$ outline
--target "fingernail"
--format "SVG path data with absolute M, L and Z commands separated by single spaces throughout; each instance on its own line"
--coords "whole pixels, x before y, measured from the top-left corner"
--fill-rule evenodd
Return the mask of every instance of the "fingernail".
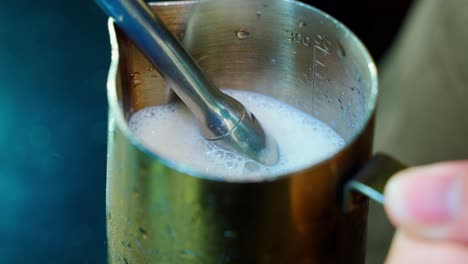
M 442 225 L 450 223 L 454 219 L 461 208 L 462 204 L 462 183 L 460 179 L 454 175 L 446 174 L 423 173 L 424 171 L 411 170 L 397 175 L 387 183 L 385 194 L 386 198 L 386 207 L 390 215 L 399 225 L 424 226 L 430 237 L 437 236 L 442 232 L 440 228 L 444 229 Z

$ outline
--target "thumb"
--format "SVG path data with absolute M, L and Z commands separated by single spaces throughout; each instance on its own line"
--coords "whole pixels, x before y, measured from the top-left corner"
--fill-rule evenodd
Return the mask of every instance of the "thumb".
M 466 161 L 458 161 L 439 163 L 431 165 L 413 168 L 397 173 L 388 183 L 385 190 L 385 208 L 391 220 L 402 232 L 425 239 L 436 240 L 440 240 L 457 241 L 468 245 L 468 160 Z

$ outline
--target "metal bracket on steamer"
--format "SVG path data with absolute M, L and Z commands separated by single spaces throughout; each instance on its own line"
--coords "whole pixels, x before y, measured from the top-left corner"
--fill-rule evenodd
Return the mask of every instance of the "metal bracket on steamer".
M 354 191 L 364 195 L 373 200 L 383 205 L 384 201 L 384 196 L 383 194 L 385 186 L 389 179 L 396 173 L 408 167 L 407 165 L 399 161 L 384 153 L 376 153 L 368 162 L 365 166 L 360 169 L 354 177 L 345 184 L 343 195 L 343 206 L 345 211 L 349 211 L 350 197 Z

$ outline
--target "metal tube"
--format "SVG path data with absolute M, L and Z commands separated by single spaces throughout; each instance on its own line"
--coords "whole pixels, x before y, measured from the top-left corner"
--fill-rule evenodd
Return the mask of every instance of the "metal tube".
M 261 125 L 252 114 L 248 112 L 241 103 L 221 92 L 203 73 L 194 60 L 158 18 L 142 0 L 97 0 L 97 2 L 108 15 L 114 18 L 116 24 L 138 47 L 152 64 L 156 66 L 165 79 L 170 88 L 174 91 L 189 108 L 198 120 L 205 138 L 224 148 L 248 157 L 261 163 L 269 165 L 275 164 L 279 156 L 276 142 L 265 133 Z

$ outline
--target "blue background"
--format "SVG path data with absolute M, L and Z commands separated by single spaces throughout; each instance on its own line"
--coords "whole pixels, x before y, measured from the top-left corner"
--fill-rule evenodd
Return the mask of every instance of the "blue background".
M 92 1 L 2 1 L 0 8 L 0 148 L 0 263 L 104 263 L 106 258 L 105 213 L 106 120 L 107 110 L 105 83 L 110 55 L 105 17 Z
M 44 1 L 24 1 L 0 0 L 0 219 L 0 263 L 106 263 L 105 212 L 105 184 L 107 104 L 105 85 L 110 57 L 106 19 L 92 0 L 69 1 L 54 0 Z M 410 1 L 382 1 L 375 5 L 372 1 L 332 1 L 311 1 L 344 22 L 362 38 L 375 57 L 379 58 L 390 42 Z

